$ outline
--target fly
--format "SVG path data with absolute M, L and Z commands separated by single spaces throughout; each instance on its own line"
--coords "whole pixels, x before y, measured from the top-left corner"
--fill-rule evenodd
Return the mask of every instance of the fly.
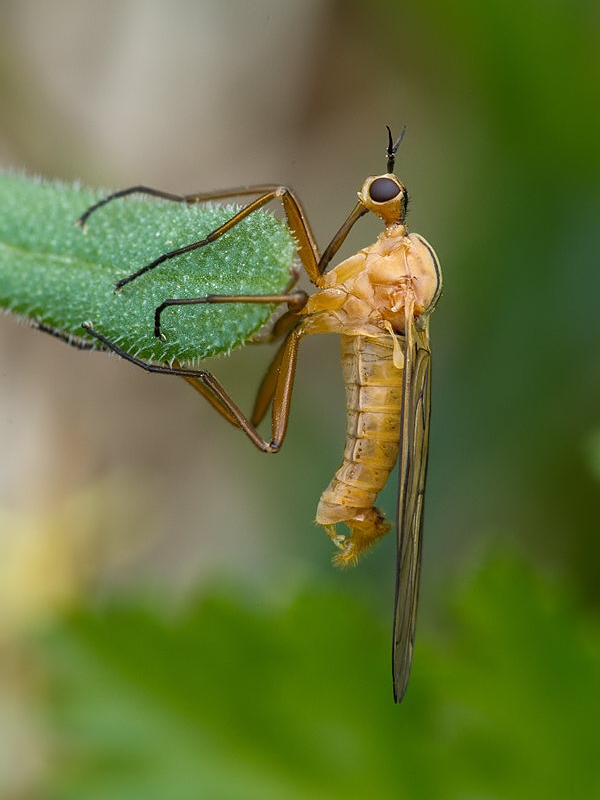
M 440 265 L 433 248 L 419 234 L 409 233 L 405 225 L 408 197 L 406 186 L 394 175 L 395 156 L 405 130 L 395 142 L 388 126 L 387 173 L 366 178 L 359 193 L 357 203 L 321 255 L 302 206 L 290 188 L 278 185 L 253 186 L 202 194 L 176 195 L 140 185 L 116 192 L 88 209 L 77 222 L 83 226 L 92 212 L 115 198 L 139 192 L 178 202 L 193 203 L 234 197 L 255 196 L 234 216 L 203 239 L 168 252 L 116 283 L 117 291 L 155 267 L 182 254 L 210 244 L 250 214 L 273 200 L 279 200 L 298 243 L 298 257 L 316 291 L 310 296 L 292 286 L 283 294 L 168 298 L 155 309 L 154 334 L 163 338 L 162 319 L 168 308 L 185 305 L 223 303 L 279 303 L 287 307 L 265 338 L 282 341 L 261 383 L 251 415 L 245 415 L 213 375 L 207 371 L 149 363 L 122 350 L 88 322 L 83 324 L 87 332 L 120 356 L 150 372 L 181 376 L 206 398 L 221 415 L 244 432 L 258 449 L 271 454 L 281 449 L 287 429 L 299 343 L 305 336 L 320 333 L 340 333 L 342 367 L 346 393 L 346 441 L 342 463 L 319 500 L 316 519 L 338 550 L 333 562 L 342 567 L 352 565 L 391 527 L 374 503 L 397 460 L 399 464 L 397 523 L 397 550 L 392 669 L 395 702 L 400 702 L 406 691 L 413 653 L 422 544 L 422 520 L 429 437 L 430 399 L 430 360 L 429 319 L 443 287 Z M 328 266 L 358 219 L 370 212 L 380 217 L 385 226 L 376 241 L 327 271 Z M 264 438 L 256 428 L 271 409 L 271 438 Z M 340 523 L 346 526 L 346 534 L 337 530 Z

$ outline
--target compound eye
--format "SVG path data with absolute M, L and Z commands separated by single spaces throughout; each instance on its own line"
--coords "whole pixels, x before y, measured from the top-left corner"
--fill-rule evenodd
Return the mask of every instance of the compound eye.
M 375 202 L 382 203 L 390 200 L 396 197 L 401 191 L 401 189 L 395 181 L 389 178 L 383 177 L 374 179 L 369 188 L 369 194 L 371 199 Z

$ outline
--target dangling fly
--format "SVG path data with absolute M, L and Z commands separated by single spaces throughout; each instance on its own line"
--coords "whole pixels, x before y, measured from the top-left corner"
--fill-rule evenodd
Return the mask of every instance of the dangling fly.
M 412 660 L 421 556 L 421 531 L 429 433 L 430 397 L 430 360 L 429 319 L 443 288 L 440 265 L 432 247 L 419 234 L 409 233 L 405 225 L 408 197 L 406 189 L 394 173 L 395 155 L 405 132 L 394 142 L 388 127 L 387 173 L 366 178 L 358 195 L 358 202 L 321 255 L 301 205 L 289 187 L 274 185 L 245 187 L 208 194 L 174 195 L 139 185 L 116 193 L 89 208 L 78 221 L 82 226 L 93 212 L 112 199 L 138 192 L 186 203 L 255 195 L 254 199 L 206 238 L 170 251 L 118 282 L 117 290 L 161 264 L 214 241 L 255 210 L 278 198 L 298 243 L 298 256 L 316 291 L 310 295 L 292 288 L 280 295 L 211 296 L 192 298 L 168 298 L 155 310 L 155 336 L 162 336 L 162 317 L 168 309 L 183 305 L 214 303 L 282 303 L 288 310 L 274 323 L 268 339 L 283 339 L 260 385 L 252 414 L 246 416 L 210 372 L 147 363 L 122 350 L 86 322 L 87 332 L 126 359 L 148 371 L 182 376 L 231 423 L 241 429 L 262 452 L 277 452 L 285 439 L 299 344 L 304 336 L 320 333 L 340 333 L 342 366 L 346 393 L 346 441 L 342 463 L 318 503 L 317 520 L 338 549 L 334 562 L 341 567 L 351 565 L 391 527 L 374 503 L 398 460 L 399 478 L 397 525 L 397 559 L 393 648 L 393 680 L 395 701 L 399 702 L 405 694 Z M 384 226 L 376 241 L 325 272 L 330 263 L 358 219 L 370 211 L 382 219 Z M 271 439 L 265 439 L 256 428 L 271 408 Z M 338 525 L 347 527 L 347 533 L 339 532 Z

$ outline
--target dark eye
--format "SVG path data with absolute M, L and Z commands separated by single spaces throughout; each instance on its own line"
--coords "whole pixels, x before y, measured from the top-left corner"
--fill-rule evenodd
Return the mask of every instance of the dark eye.
M 397 183 L 389 178 L 381 177 L 374 180 L 369 187 L 369 194 L 372 200 L 376 202 L 385 202 L 394 198 L 401 192 L 401 190 Z

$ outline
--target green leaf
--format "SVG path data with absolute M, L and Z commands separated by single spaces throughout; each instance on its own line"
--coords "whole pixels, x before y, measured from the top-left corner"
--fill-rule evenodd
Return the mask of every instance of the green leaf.
M 92 214 L 84 229 L 73 224 L 83 212 L 105 194 L 59 183 L 36 180 L 13 174 L 0 174 L 0 306 L 55 331 L 64 337 L 95 343 L 81 328 L 83 321 L 91 321 L 94 328 L 123 349 L 147 361 L 191 363 L 226 352 L 246 341 L 269 317 L 274 307 L 257 304 L 230 304 L 168 308 L 162 317 L 164 342 L 153 336 L 153 310 L 166 299 L 204 296 L 208 294 L 264 294 L 281 292 L 288 282 L 296 245 L 287 226 L 268 212 L 256 211 L 212 244 L 166 262 L 116 292 L 115 283 L 169 250 L 197 241 L 229 219 L 239 207 L 210 204 L 187 205 L 137 195 L 113 201 Z

